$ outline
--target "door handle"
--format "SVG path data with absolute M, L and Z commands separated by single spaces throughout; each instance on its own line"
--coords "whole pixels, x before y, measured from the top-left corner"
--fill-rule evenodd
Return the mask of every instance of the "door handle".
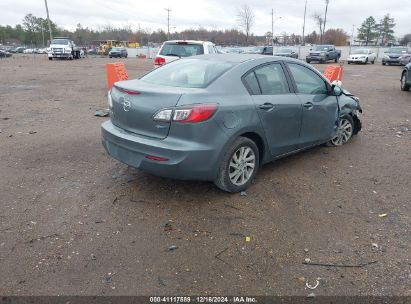
M 303 104 L 303 107 L 309 109 L 313 108 L 313 103 L 309 102 L 307 102 Z
M 275 106 L 271 103 L 266 103 L 259 105 L 259 108 L 265 110 L 270 110 L 274 108 Z

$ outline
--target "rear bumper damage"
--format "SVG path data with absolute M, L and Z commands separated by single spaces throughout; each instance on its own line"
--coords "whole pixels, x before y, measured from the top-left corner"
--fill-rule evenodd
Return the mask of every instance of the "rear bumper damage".
M 115 126 L 110 120 L 105 122 L 101 125 L 102 139 L 102 143 L 107 153 L 119 161 L 138 169 L 159 176 L 176 179 L 189 180 L 206 180 L 210 181 L 214 180 L 216 173 L 215 150 L 208 146 L 193 142 L 187 143 L 174 138 L 157 139 L 139 135 L 124 130 Z M 163 160 L 154 160 L 146 157 L 160 158 Z

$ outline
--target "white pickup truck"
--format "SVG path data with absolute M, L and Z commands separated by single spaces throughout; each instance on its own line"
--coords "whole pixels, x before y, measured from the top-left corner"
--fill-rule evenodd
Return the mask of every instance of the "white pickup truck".
M 51 60 L 54 58 L 63 58 L 71 60 L 74 59 L 78 59 L 84 56 L 84 53 L 82 49 L 78 47 L 76 47 L 73 41 L 66 37 L 55 37 L 51 42 L 49 47 L 47 51 L 48 55 L 48 59 Z

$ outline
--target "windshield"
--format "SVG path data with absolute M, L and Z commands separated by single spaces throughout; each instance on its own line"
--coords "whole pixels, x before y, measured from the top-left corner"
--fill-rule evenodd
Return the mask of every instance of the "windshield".
M 166 43 L 162 48 L 160 52 L 160 55 L 166 56 L 170 56 L 185 57 L 197 55 L 204 54 L 204 50 L 202 45 L 198 44 L 192 44 L 170 43 Z
M 313 49 L 316 51 L 327 51 L 329 48 L 329 46 L 320 45 L 318 46 L 317 46 Z
M 195 59 L 185 59 L 172 62 L 152 71 L 139 79 L 149 83 L 175 87 L 198 88 L 203 88 L 207 86 L 234 65 L 231 63 L 209 60 Z
M 282 53 L 292 53 L 292 49 L 283 48 L 285 49 L 281 49 L 277 52 Z
M 113 51 L 121 51 L 121 48 L 115 48 L 117 47 L 110 49 Z
M 68 44 L 68 40 L 66 39 L 53 39 L 51 43 L 51 44 L 55 44 L 66 45 Z
M 408 48 L 391 48 L 386 52 L 389 53 L 395 53 L 397 54 L 405 52 L 406 53 L 408 52 Z
M 353 54 L 368 54 L 368 50 L 364 49 L 361 49 L 353 51 Z

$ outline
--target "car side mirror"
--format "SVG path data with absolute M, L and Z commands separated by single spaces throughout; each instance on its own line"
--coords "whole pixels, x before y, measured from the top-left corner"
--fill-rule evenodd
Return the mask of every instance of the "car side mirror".
M 334 96 L 341 96 L 343 93 L 343 91 L 341 87 L 337 85 L 332 85 L 331 90 L 331 95 Z

